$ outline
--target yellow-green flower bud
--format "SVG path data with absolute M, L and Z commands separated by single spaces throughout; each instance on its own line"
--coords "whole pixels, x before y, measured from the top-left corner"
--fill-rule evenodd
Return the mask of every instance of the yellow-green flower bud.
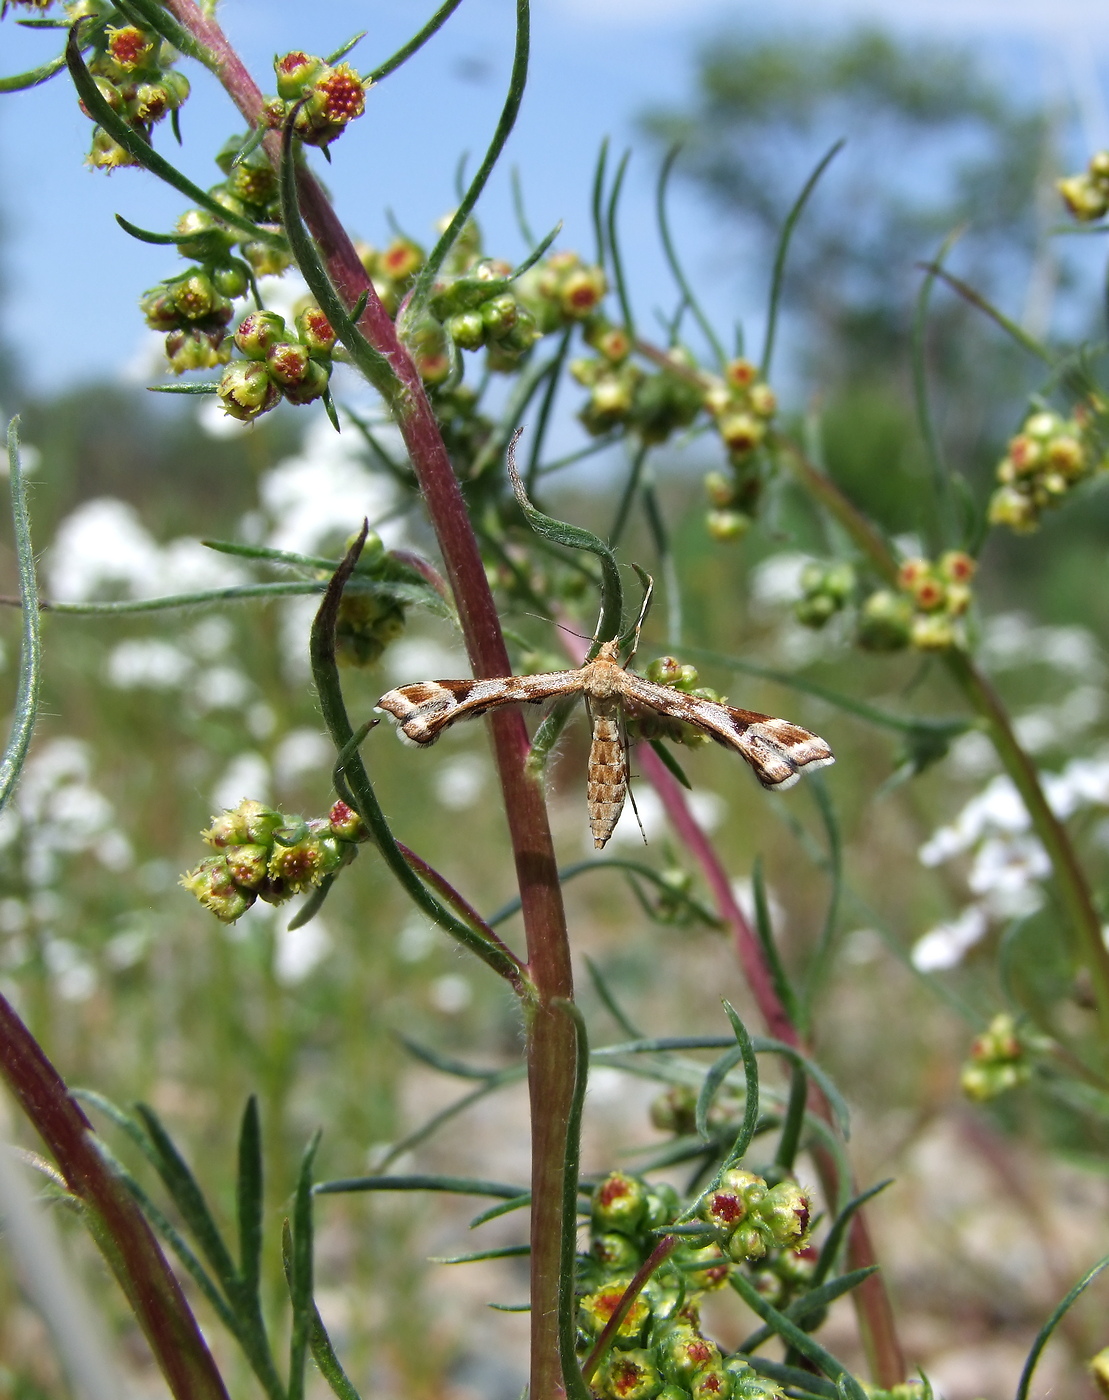
M 273 311 L 255 311 L 247 315 L 239 324 L 234 337 L 236 346 L 249 359 L 259 361 L 264 360 L 271 348 L 288 340 L 288 331 L 283 317 Z
M 1109 1397 L 1109 1346 L 1097 1353 L 1088 1364 L 1090 1373 L 1095 1385 L 1102 1396 Z
M 225 859 L 221 854 L 204 859 L 197 868 L 182 875 L 180 882 L 204 907 L 222 922 L 231 923 L 238 919 L 254 902 L 256 897 L 253 890 L 241 888 L 235 881 Z
M 662 1388 L 662 1379 L 649 1351 L 638 1349 L 611 1352 L 602 1369 L 601 1387 L 602 1393 L 616 1400 L 654 1400 Z
M 240 361 L 229 365 L 222 376 L 217 392 L 226 413 L 240 421 L 251 421 L 274 408 L 281 399 L 281 391 L 271 379 L 264 364 L 251 361 Z
M 909 644 L 912 619 L 912 605 L 907 597 L 889 590 L 879 590 L 871 595 L 862 606 L 858 621 L 857 640 L 864 649 L 876 651 L 892 651 L 901 649 Z
M 626 1233 L 633 1233 L 642 1222 L 647 1208 L 647 1186 L 642 1180 L 617 1171 L 612 1173 L 595 1187 L 592 1200 L 592 1221 L 594 1231 L 616 1230 Z
M 743 537 L 750 529 L 752 522 L 751 517 L 742 512 L 734 510 L 714 510 L 707 513 L 705 520 L 707 531 L 711 538 L 722 543 L 730 543 Z

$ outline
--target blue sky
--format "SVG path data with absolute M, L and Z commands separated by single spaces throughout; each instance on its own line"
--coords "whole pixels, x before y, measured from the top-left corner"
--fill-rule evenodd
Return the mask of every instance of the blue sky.
M 636 135 L 635 118 L 645 107 L 688 95 L 695 47 L 726 22 L 804 31 L 868 20 L 973 44 L 1037 85 L 1047 81 L 1078 106 L 1090 142 L 1109 141 L 1109 124 L 1097 66 L 1109 43 L 1109 7 L 1084 0 L 797 0 L 783 0 L 771 11 L 735 0 L 539 0 L 535 5 L 531 86 L 509 152 L 479 211 L 489 249 L 512 259 L 523 250 L 511 211 L 507 169 L 521 166 L 531 224 L 542 231 L 565 219 L 564 245 L 589 250 L 588 186 L 601 136 L 636 147 L 623 214 L 630 234 L 650 227 L 656 154 Z M 171 250 L 135 244 L 113 222 L 115 211 L 148 228 L 169 230 L 185 202 L 144 172 L 93 173 L 82 166 L 91 130 L 61 78 L 39 90 L 0 98 L 0 202 L 7 224 L 5 322 L 22 353 L 26 378 L 39 389 L 116 373 L 134 356 L 143 329 L 135 302 L 147 286 L 180 266 Z M 335 164 L 323 174 L 350 229 L 374 242 L 387 238 L 386 207 L 419 239 L 452 204 L 455 167 L 463 150 L 478 158 L 496 121 L 511 56 L 511 0 L 466 0 L 444 30 L 413 62 L 371 94 L 366 115 L 334 148 Z M 433 0 L 326 0 L 311 6 L 284 0 L 226 0 L 221 19 L 266 89 L 273 54 L 296 46 L 327 52 L 362 27 L 371 30 L 355 55 L 365 69 L 390 52 L 431 12 Z M 714 287 L 723 326 L 742 313 L 757 327 L 762 307 L 744 303 L 734 272 L 721 279 L 723 265 L 735 266 L 737 248 L 725 248 L 697 196 L 677 185 L 672 219 L 691 272 L 700 287 Z M 238 125 L 229 104 L 209 76 L 188 65 L 195 93 L 183 112 L 186 147 L 175 155 L 161 130 L 159 143 L 202 186 L 218 178 L 210 155 Z M 652 237 L 629 237 L 632 282 L 645 305 L 671 300 L 668 276 Z M 0 72 L 14 72 L 40 61 L 57 45 L 57 37 L 15 30 L 9 17 L 0 31 Z

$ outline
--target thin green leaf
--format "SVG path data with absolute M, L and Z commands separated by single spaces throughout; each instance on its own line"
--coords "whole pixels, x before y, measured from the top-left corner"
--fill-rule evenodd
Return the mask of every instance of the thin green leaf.
M 230 1253 L 195 1177 L 152 1108 L 140 1102 L 136 1108 L 156 1155 L 156 1167 L 167 1189 L 193 1234 L 227 1297 L 233 1300 L 237 1295 L 239 1276 Z
M 587 955 L 585 959 L 587 969 L 596 994 L 611 1016 L 625 1033 L 634 1038 L 641 1035 L 622 1008 L 597 963 Z
M 354 806 L 369 829 L 387 865 L 419 909 L 504 978 L 516 985 L 522 973 L 519 962 L 485 925 L 481 929 L 464 921 L 423 883 L 402 852 L 381 809 L 364 764 L 356 746 L 343 766 L 342 778 L 349 786 Z M 356 565 L 368 531 L 365 525 L 330 581 L 312 627 L 310 648 L 313 676 L 324 720 L 340 756 L 356 740 L 343 698 L 335 652 L 335 630 L 340 601 Z
M 609 141 L 607 136 L 601 141 L 592 186 L 591 206 L 595 240 L 595 261 L 603 270 L 607 264 L 607 248 L 604 224 L 604 207 L 605 181 Z
M 821 1400 L 837 1400 L 839 1392 L 836 1386 L 806 1370 L 757 1356 L 744 1357 L 758 1374 L 765 1376 L 783 1386 L 789 1386 L 790 1395 L 811 1396 Z
M 1106 1255 L 1075 1285 L 1055 1309 L 1038 1334 L 1028 1354 L 1016 1391 L 1015 1400 L 1027 1400 L 1033 1374 L 1043 1350 L 1066 1313 L 1088 1287 L 1109 1264 L 1109 1255 Z
M 797 1025 L 798 1019 L 797 999 L 790 981 L 785 971 L 774 936 L 760 855 L 755 860 L 752 873 L 752 885 L 755 915 L 755 928 L 776 994 L 786 1010 L 791 1022 Z
M 421 1125 L 396 1142 L 378 1164 L 382 1171 L 437 1132 L 443 1125 L 476 1103 L 508 1084 L 517 1082 L 526 1076 L 526 1065 L 518 1065 L 505 1070 L 487 1079 L 478 1087 L 457 1099 L 434 1114 Z
M 452 1265 L 484 1261 L 488 1260 L 529 1256 L 531 1252 L 531 1246 L 527 1244 L 517 1245 L 453 1256 L 433 1256 L 429 1258 L 429 1262 L 444 1265 Z
M 775 1164 L 786 1176 L 792 1172 L 795 1158 L 800 1145 L 801 1135 L 804 1122 L 807 1099 L 808 1078 L 802 1066 L 792 1065 L 791 1070 L 790 1090 L 787 1109 L 775 1158 Z
M 237 1207 L 240 1263 L 239 1274 L 244 1292 L 257 1303 L 259 1298 L 261 1266 L 263 1205 L 263 1163 L 260 1124 L 257 1098 L 252 1093 L 247 1100 L 241 1123 L 238 1152 Z
M 306 925 L 317 916 L 324 904 L 334 884 L 336 878 L 334 874 L 326 875 L 321 883 L 311 894 L 304 904 L 287 924 L 287 931 L 292 932 Z
M 589 1064 L 589 1049 L 585 1021 L 579 1009 L 568 999 L 557 998 L 553 1004 L 573 1021 L 575 1033 L 575 1073 L 573 1094 L 567 1119 L 563 1170 L 561 1263 L 559 1285 L 559 1344 L 563 1383 L 569 1400 L 593 1400 L 592 1393 L 582 1374 L 576 1352 L 577 1332 L 576 1305 L 577 1203 L 579 1183 L 582 1112 L 587 1088 Z
M 513 165 L 511 172 L 511 187 L 514 213 L 518 227 L 525 245 L 533 245 L 536 241 L 527 218 L 521 178 L 518 166 Z
M 359 1393 L 347 1376 L 336 1354 L 317 1307 L 313 1302 L 311 1328 L 309 1341 L 312 1355 L 319 1370 L 339 1400 L 361 1400 Z
M 746 1276 L 737 1270 L 729 1274 L 729 1283 L 751 1309 L 768 1324 L 774 1333 L 820 1368 L 821 1372 L 838 1383 L 843 1378 L 846 1383 L 846 1392 L 851 1400 L 866 1400 L 865 1392 L 857 1381 L 836 1358 L 784 1314 L 767 1302 Z
M 453 1077 L 485 1082 L 495 1079 L 505 1071 L 497 1069 L 485 1069 L 474 1067 L 414 1040 L 402 1033 L 397 1033 L 397 1039 L 412 1056 L 435 1070 Z
M 952 231 L 944 241 L 933 263 L 929 264 L 918 293 L 912 332 L 912 358 L 914 397 L 919 429 L 930 468 L 938 516 L 941 546 L 951 547 L 955 542 L 955 505 L 952 493 L 950 468 L 946 464 L 929 396 L 927 370 L 926 341 L 929 303 L 935 279 L 953 245 L 966 229 L 961 227 Z
M 317 1129 L 304 1153 L 298 1178 L 294 1204 L 289 1271 L 289 1288 L 293 1315 L 290 1348 L 288 1400 L 303 1400 L 306 1363 L 315 1310 L 313 1299 L 313 1269 L 312 1170 L 321 1135 Z
M 531 1191 L 525 1191 L 522 1195 L 506 1201 L 502 1201 L 475 1216 L 470 1222 L 469 1228 L 473 1229 L 496 1218 L 518 1210 L 530 1207 L 531 1201 Z
M 660 238 L 669 267 L 686 305 L 692 313 L 713 352 L 718 364 L 722 368 L 726 362 L 727 356 L 723 346 L 693 292 L 679 260 L 670 230 L 666 201 L 669 179 L 681 148 L 677 143 L 670 148 L 661 166 L 656 193 L 656 214 Z
M 834 950 L 836 929 L 843 886 L 843 862 L 841 834 L 833 803 L 820 774 L 814 774 L 815 781 L 809 785 L 809 791 L 816 805 L 825 829 L 828 847 L 828 869 L 831 885 L 825 916 L 816 945 L 811 955 L 802 995 L 802 1013 L 800 1029 L 805 1033 L 811 1024 L 814 1000 L 827 974 Z
M 625 278 L 617 231 L 617 216 L 624 178 L 631 156 L 630 149 L 625 151 L 617 167 L 608 202 L 605 223 L 614 284 L 620 306 L 624 327 L 632 340 L 636 339 L 635 324 Z
M 778 1053 L 793 1063 L 802 1066 L 811 1079 L 815 1082 L 828 1100 L 838 1127 L 846 1141 L 850 1136 L 850 1117 L 845 1101 L 832 1080 L 816 1063 L 793 1046 L 769 1037 L 755 1037 L 753 1042 L 757 1051 Z
M 651 444 L 641 443 L 635 452 L 624 489 L 619 502 L 613 524 L 609 533 L 609 547 L 615 550 L 627 525 L 635 498 L 640 486 Z
M 581 698 L 578 694 L 556 700 L 536 730 L 529 749 L 526 765 L 529 774 L 538 777 L 543 773 L 563 731 Z
M 517 118 L 527 80 L 530 44 L 530 0 L 516 0 L 516 34 L 514 55 L 508 91 L 494 135 L 477 172 L 446 229 L 432 250 L 420 272 L 412 291 L 404 318 L 404 325 L 414 325 L 421 317 L 441 268 L 467 222 L 501 154 Z
M 835 1300 L 851 1291 L 879 1270 L 877 1265 L 870 1265 L 840 1276 L 833 1280 L 811 1289 L 791 1303 L 784 1311 L 784 1316 L 801 1326 L 807 1321 L 811 1323 L 814 1315 L 819 1315 Z M 767 1326 L 758 1330 L 742 1342 L 737 1350 L 744 1354 L 755 1351 L 776 1334 L 773 1327 Z
M 854 1215 L 869 1201 L 892 1184 L 894 1178 L 887 1178 L 854 1197 L 838 1214 L 822 1246 L 812 1280 L 813 1286 L 819 1286 L 836 1265 L 838 1255 Z
M 640 494 L 646 520 L 660 561 L 666 600 L 668 634 L 680 642 L 683 630 L 683 611 L 680 579 L 653 480 L 648 479 L 643 482 Z
M 775 341 L 788 252 L 794 231 L 808 200 L 826 169 L 846 143 L 841 139 L 834 143 L 818 163 L 806 182 L 785 220 L 779 240 L 774 260 L 764 346 L 760 364 L 760 372 L 765 379 L 769 376 Z
M 508 473 L 516 499 L 528 523 L 536 533 L 560 545 L 593 553 L 600 559 L 602 571 L 601 617 L 598 625 L 597 640 L 589 655 L 595 655 L 600 643 L 617 638 L 621 632 L 623 612 L 623 591 L 618 566 L 611 548 L 589 531 L 557 520 L 537 510 L 528 499 L 515 462 L 515 447 L 523 430 L 518 428 L 508 445 L 507 460 Z
M 719 1175 L 742 1160 L 755 1134 L 759 1110 L 759 1077 L 755 1046 L 742 1021 L 731 1005 L 725 999 L 723 1006 L 732 1026 L 743 1059 L 746 1083 L 746 1101 L 743 1121 L 738 1135 L 727 1157 L 721 1167 Z
M 355 35 L 331 54 L 325 58 L 324 62 L 332 66 L 338 63 L 359 44 L 368 32 L 364 30 Z
M 233 169 L 242 163 L 256 150 L 262 145 L 268 130 L 264 125 L 259 125 L 249 130 L 243 143 L 232 160 L 231 165 Z
M 205 382 L 196 382 L 152 385 L 146 386 L 148 392 L 182 395 L 215 395 L 218 391 L 219 386 L 217 381 L 209 381 Z
M 108 105 L 83 61 L 74 26 L 71 30 L 66 50 L 66 61 L 76 90 L 90 116 L 134 159 L 164 182 L 225 223 L 248 232 L 252 239 L 274 246 L 284 246 L 284 240 L 281 236 L 226 208 L 180 172 Z
M 669 898 L 682 904 L 700 921 L 713 928 L 724 928 L 724 923 L 692 896 L 674 889 L 657 870 L 638 862 L 622 858 L 604 857 L 585 860 L 559 869 L 559 881 L 563 884 L 583 874 L 607 869 L 620 870 L 650 882 Z M 518 896 L 509 901 L 491 916 L 487 922 L 493 928 L 519 912 L 521 904 Z
M 313 1189 L 316 1194 L 321 1195 L 377 1191 L 437 1191 L 465 1195 L 489 1196 L 511 1201 L 529 1193 L 526 1188 L 480 1179 L 427 1174 L 407 1175 L 378 1175 L 338 1179 L 317 1183 Z
M 986 314 L 1022 347 L 1050 366 L 1055 367 L 1056 361 L 1053 353 L 1004 314 L 971 286 L 936 263 L 925 263 L 917 265 L 951 287 L 959 296 Z
M 530 1303 L 510 1304 L 506 1304 L 491 1302 L 486 1305 L 490 1309 L 506 1313 L 530 1313 L 531 1309 Z
M 13 92 L 28 89 L 39 85 L 49 80 L 66 67 L 66 59 L 64 54 L 36 68 L 20 74 L 0 78 L 0 93 Z
M 708 1115 L 716 1094 L 733 1068 L 744 1058 L 741 1047 L 732 1045 L 711 1066 L 705 1076 L 697 1101 L 695 1120 L 697 1131 L 702 1141 L 709 1141 Z
M 547 364 L 548 376 L 533 434 L 528 464 L 525 475 L 525 486 L 529 497 L 533 493 L 539 470 L 539 460 L 544 447 L 554 405 L 562 380 L 562 370 L 573 336 L 573 327 L 567 327 L 560 337 L 558 349 L 555 355 Z
M 432 37 L 458 7 L 462 0 L 445 0 L 425 26 L 387 60 L 369 73 L 365 81 L 379 82 L 400 67 Z
M 653 739 L 649 741 L 651 747 L 656 753 L 666 768 L 682 786 L 691 791 L 693 786 L 670 748 L 661 741 Z
M 280 171 L 280 199 L 283 225 L 292 255 L 314 298 L 356 365 L 389 403 L 399 390 L 399 382 L 389 360 L 368 342 L 351 319 L 344 304 L 332 283 L 314 242 L 305 226 L 300 207 L 297 183 L 297 167 L 294 155 L 294 123 L 298 108 L 294 108 L 286 120 L 282 134 L 282 155 Z
M 8 805 L 25 763 L 37 716 L 41 685 L 41 663 L 40 609 L 34 556 L 19 447 L 19 418 L 13 418 L 8 424 L 7 441 L 10 493 L 22 612 L 19 677 L 10 733 L 0 763 L 0 810 Z

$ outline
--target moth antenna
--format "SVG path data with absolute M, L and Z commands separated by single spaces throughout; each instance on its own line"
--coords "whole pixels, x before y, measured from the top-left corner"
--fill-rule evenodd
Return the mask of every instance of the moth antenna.
M 648 574 L 638 565 L 633 562 L 632 567 L 639 579 L 643 588 L 643 600 L 639 614 L 633 628 L 621 638 L 621 645 L 626 644 L 630 637 L 631 646 L 626 665 L 630 665 L 638 649 L 642 627 L 648 614 L 653 597 L 654 587 L 653 577 Z

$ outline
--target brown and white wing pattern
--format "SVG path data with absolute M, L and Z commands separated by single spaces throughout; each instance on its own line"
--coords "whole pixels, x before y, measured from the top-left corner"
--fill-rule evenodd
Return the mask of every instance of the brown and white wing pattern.
M 734 749 L 748 762 L 764 788 L 784 790 L 798 781 L 803 768 L 817 769 L 834 763 L 834 757 L 825 740 L 783 719 L 732 707 L 650 682 L 627 671 L 624 686 L 629 709 L 653 709 L 700 728 L 718 742 Z
M 514 703 L 541 703 L 552 697 L 571 694 L 582 689 L 581 671 L 561 671 L 535 675 L 485 679 L 443 680 L 418 683 L 390 690 L 380 698 L 375 709 L 392 717 L 397 725 L 398 738 L 413 745 L 426 746 L 435 742 L 445 729 L 457 721 L 477 717 L 498 706 Z

